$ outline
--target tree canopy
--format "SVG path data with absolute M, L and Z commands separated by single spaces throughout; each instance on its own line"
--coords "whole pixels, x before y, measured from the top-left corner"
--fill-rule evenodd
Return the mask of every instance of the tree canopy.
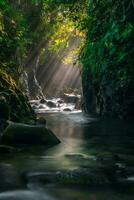
M 81 38 L 81 42 L 76 52 L 78 55 L 78 59 L 82 66 L 83 85 L 87 85 L 88 74 L 91 74 L 92 78 L 92 83 L 97 88 L 96 92 L 98 96 L 98 91 L 106 90 L 106 86 L 109 85 L 110 97 L 111 99 L 115 99 L 116 94 L 120 93 L 120 99 L 114 101 L 119 104 L 124 104 L 125 95 L 132 96 L 131 89 L 134 88 L 134 78 L 133 80 L 134 72 L 134 49 L 133 45 L 134 39 L 134 0 L 68 0 L 19 0 L 15 2 L 12 0 L 0 0 L 0 45 L 1 49 L 0 60 L 1 67 L 13 74 L 20 73 L 25 64 L 25 59 L 34 48 L 37 54 L 41 54 L 44 49 L 45 43 L 47 43 L 47 49 L 54 51 L 60 55 L 60 52 L 69 47 L 70 38 L 77 37 Z M 117 106 L 116 110 L 120 109 L 119 105 Z M 103 99 L 102 95 L 100 91 L 101 98 Z

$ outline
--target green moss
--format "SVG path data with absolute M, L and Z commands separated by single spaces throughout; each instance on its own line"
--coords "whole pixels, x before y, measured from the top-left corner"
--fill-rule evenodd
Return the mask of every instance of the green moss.
M 13 121 L 24 122 L 22 121 L 26 122 L 26 118 L 29 121 L 34 120 L 35 122 L 36 116 L 29 103 L 27 98 L 23 93 L 18 87 L 16 84 L 15 80 L 6 72 L 2 70 L 0 70 L 0 98 L 1 96 L 0 103 L 0 118 L 5 119 L 9 119 Z
M 48 129 L 43 125 L 28 125 L 21 123 L 13 123 L 9 124 L 3 133 L 2 141 L 9 144 L 41 144 L 52 145 L 57 144 L 60 142 L 58 138 L 55 136 L 53 132 Z

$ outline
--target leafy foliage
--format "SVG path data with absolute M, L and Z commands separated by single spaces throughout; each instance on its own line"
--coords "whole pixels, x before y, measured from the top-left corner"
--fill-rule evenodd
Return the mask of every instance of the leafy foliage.
M 12 0 L 0 0 L 0 44 L 1 50 L 0 59 L 1 67 L 13 73 L 20 73 L 25 57 L 30 52 L 36 49 L 36 53 L 44 56 L 46 52 L 46 47 L 59 54 L 70 46 L 70 40 L 77 37 L 82 38 L 81 43 L 76 51 L 79 56 L 79 61 L 82 65 L 83 87 L 86 92 L 89 82 L 95 89 L 95 93 L 98 104 L 100 108 L 100 112 L 107 111 L 107 102 L 112 102 L 111 111 L 109 112 L 121 113 L 124 105 L 127 107 L 126 110 L 128 109 L 130 102 L 126 102 L 125 98 L 134 99 L 132 93 L 134 86 L 134 49 L 133 45 L 134 41 L 134 0 L 67 0 L 20 0 L 15 2 Z M 70 56 L 66 61 L 73 60 Z
M 87 39 L 81 58 L 84 67 L 83 70 L 93 74 L 93 79 L 95 86 L 97 83 L 98 88 L 102 88 L 98 98 L 102 98 L 103 104 L 106 104 L 107 95 L 106 92 L 106 88 L 110 88 L 108 90 L 110 94 L 108 94 L 111 103 L 113 103 L 111 112 L 120 113 L 122 112 L 123 105 L 129 104 L 127 98 L 132 98 L 132 88 L 134 88 L 134 58 L 134 49 L 133 45 L 134 39 L 134 8 L 133 1 L 125 0 L 126 1 L 117 0 L 119 1 L 110 0 L 108 1 L 102 0 L 98 1 L 89 1 L 88 13 L 90 17 L 89 16 L 88 28 Z M 103 111 L 105 106 L 103 105 Z M 107 112 L 107 110 L 104 111 Z

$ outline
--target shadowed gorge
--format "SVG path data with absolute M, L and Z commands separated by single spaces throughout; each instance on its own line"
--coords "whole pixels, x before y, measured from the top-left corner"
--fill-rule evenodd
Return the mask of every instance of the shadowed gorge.
M 134 194 L 134 75 L 134 0 L 20 0 L 0 0 L 0 115 L 0 200 L 98 200 L 133 200 Z
M 58 95 L 66 89 L 68 88 L 77 89 L 81 92 L 81 90 L 80 69 L 76 66 L 73 65 L 73 60 L 70 60 L 68 63 L 63 60 L 67 59 L 70 55 L 71 56 L 73 50 L 78 47 L 79 43 L 80 43 L 79 39 L 74 39 L 69 43 L 71 43 L 69 48 L 60 54 L 60 57 L 55 53 L 47 49 L 43 51 L 49 51 L 44 53 L 39 57 L 37 57 L 36 69 L 35 76 L 38 81 L 44 95 L 46 94 L 50 96 L 56 96 Z M 30 72 L 33 70 L 33 63 L 29 65 L 31 65 L 31 69 L 29 73 L 29 88 L 33 94 L 34 91 L 35 93 L 34 97 L 38 95 L 37 94 L 36 87 L 34 90 L 34 73 Z

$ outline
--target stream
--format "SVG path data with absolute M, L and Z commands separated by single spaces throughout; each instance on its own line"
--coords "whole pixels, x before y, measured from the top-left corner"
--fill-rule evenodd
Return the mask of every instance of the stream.
M 83 114 L 80 110 L 73 109 L 69 112 L 60 111 L 55 109 L 45 110 L 41 109 L 36 110 L 39 115 L 45 117 L 48 126 L 56 135 L 61 140 L 60 144 L 50 148 L 42 147 L 30 147 L 25 151 L 9 154 L 11 155 L 2 155 L 0 159 L 1 162 L 15 167 L 20 174 L 26 174 L 28 181 L 26 181 L 26 186 L 15 190 L 3 191 L 0 194 L 0 200 L 53 200 L 127 200 L 133 200 L 134 196 L 134 177 L 134 135 L 134 127 L 133 123 L 120 120 L 110 119 L 101 119 Z M 107 166 L 113 162 L 113 158 L 115 163 L 121 166 L 125 166 L 126 169 L 131 171 L 130 176 L 125 178 L 125 180 L 130 181 L 132 186 L 129 191 L 121 190 L 121 188 L 114 188 L 113 185 L 105 185 L 97 186 L 85 184 L 75 184 L 75 182 L 68 184 L 51 180 L 42 180 L 44 175 L 58 176 L 62 172 L 67 173 L 66 177 L 70 176 L 70 171 L 73 172 L 95 169 L 99 164 L 104 162 L 104 166 Z M 71 104 L 69 109 L 73 108 Z M 94 173 L 94 180 L 96 178 Z

